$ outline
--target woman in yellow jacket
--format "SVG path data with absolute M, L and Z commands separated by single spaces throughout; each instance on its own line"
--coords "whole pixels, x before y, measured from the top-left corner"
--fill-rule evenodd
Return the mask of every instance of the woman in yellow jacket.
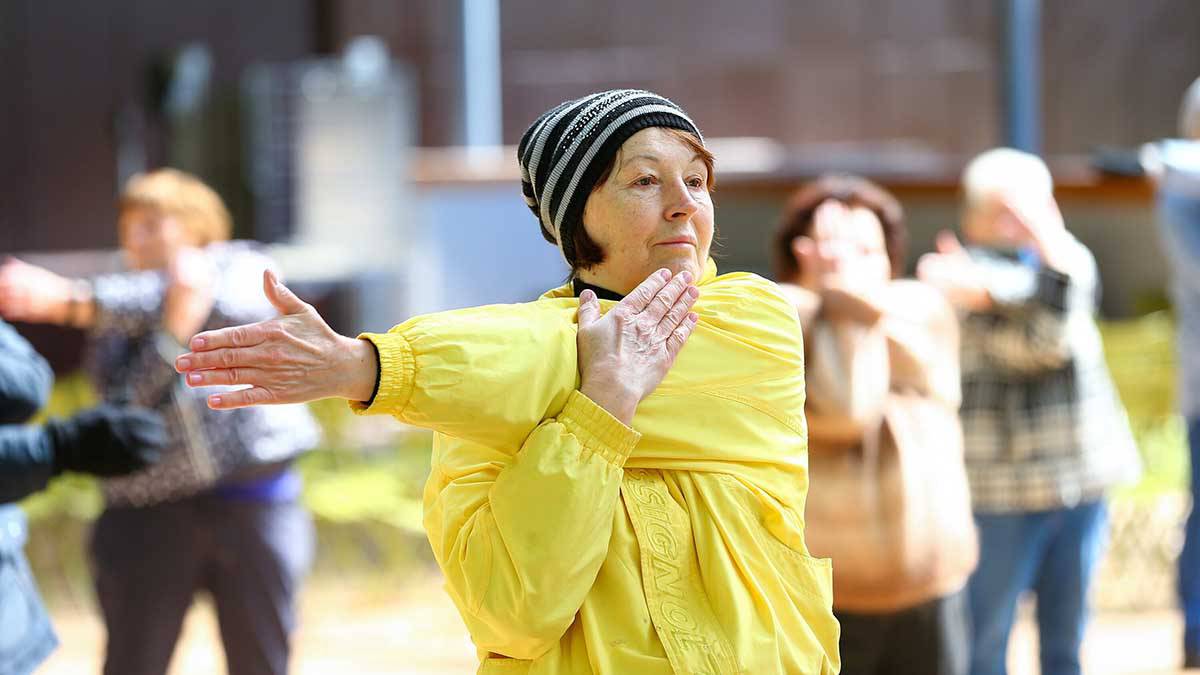
M 341 336 L 268 273 L 263 287 L 284 316 L 271 321 L 196 335 L 176 366 L 194 386 L 245 384 L 249 388 L 209 397 L 216 409 L 344 396 L 360 413 L 389 415 L 436 432 L 433 467 L 425 493 L 425 527 L 450 592 L 480 653 L 480 673 L 750 674 L 838 672 L 838 625 L 831 612 L 831 563 L 810 557 L 804 541 L 804 503 L 808 485 L 802 345 L 794 309 L 774 284 L 748 273 L 718 275 L 708 253 L 713 236 L 712 159 L 695 124 L 675 104 L 650 92 L 617 89 L 562 103 L 535 120 L 518 148 L 526 202 L 573 269 L 572 281 L 531 303 L 480 307 L 416 317 L 381 335 Z

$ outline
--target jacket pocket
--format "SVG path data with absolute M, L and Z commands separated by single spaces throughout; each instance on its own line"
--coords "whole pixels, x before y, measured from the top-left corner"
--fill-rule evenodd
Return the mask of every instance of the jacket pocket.
M 816 558 L 797 551 L 776 538 L 764 527 L 759 527 L 757 534 L 767 561 L 776 571 L 782 591 L 787 597 L 787 603 L 777 603 L 777 619 L 785 627 L 786 640 L 789 645 L 792 657 L 785 666 L 788 673 L 818 673 L 822 675 L 837 673 L 840 666 L 839 640 L 840 628 L 832 610 L 832 561 L 827 558 Z
M 788 583 L 789 587 L 818 601 L 831 612 L 832 608 L 832 561 L 828 558 L 817 558 L 797 551 L 774 536 L 763 526 L 756 530 L 756 534 L 768 556 Z
M 490 656 L 482 661 L 476 675 L 522 675 L 527 674 L 530 670 L 532 662 L 527 660 L 516 659 Z
M 784 538 L 793 539 L 803 547 L 802 533 L 794 530 L 784 507 L 764 502 L 762 498 L 750 494 L 740 482 L 731 478 L 721 478 L 726 487 L 721 496 L 733 501 L 734 508 L 726 512 L 728 525 L 741 533 L 737 556 L 755 582 L 753 592 L 763 594 L 762 602 L 771 615 L 766 624 L 772 627 L 778 647 L 778 662 L 760 664 L 753 672 L 775 672 L 824 675 L 828 667 L 836 673 L 840 660 L 838 648 L 839 628 L 832 610 L 832 564 L 829 559 L 815 558 L 787 543 Z M 775 534 L 772 529 L 781 530 L 781 537 Z

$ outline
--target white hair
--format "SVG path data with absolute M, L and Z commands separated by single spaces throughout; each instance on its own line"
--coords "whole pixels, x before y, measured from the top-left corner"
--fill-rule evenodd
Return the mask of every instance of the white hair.
M 1019 195 L 1023 197 L 1030 196 L 1053 195 L 1053 180 L 1045 163 L 1035 155 L 1009 148 L 996 148 L 978 155 L 965 168 L 962 177 L 962 184 L 967 210 L 977 206 L 998 195 Z
M 1197 78 L 1185 92 L 1180 111 L 1179 125 L 1181 137 L 1188 139 L 1200 141 L 1200 78 Z

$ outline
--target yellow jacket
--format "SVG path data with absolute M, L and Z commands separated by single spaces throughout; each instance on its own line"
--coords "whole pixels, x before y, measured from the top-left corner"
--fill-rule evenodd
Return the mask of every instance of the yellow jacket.
M 383 372 L 378 393 L 367 413 L 382 413 L 435 431 L 433 469 L 426 487 L 424 525 L 449 591 L 480 653 L 480 673 L 744 674 L 833 674 L 839 669 L 838 625 L 831 612 L 831 562 L 810 557 L 804 541 L 804 502 L 808 485 L 802 344 L 795 310 L 774 284 L 749 273 L 718 276 L 710 260 L 695 309 L 701 320 L 664 381 L 638 408 L 631 430 L 577 391 L 576 300 L 568 284 L 531 303 L 481 307 L 416 317 L 383 334 L 364 334 L 378 349 Z

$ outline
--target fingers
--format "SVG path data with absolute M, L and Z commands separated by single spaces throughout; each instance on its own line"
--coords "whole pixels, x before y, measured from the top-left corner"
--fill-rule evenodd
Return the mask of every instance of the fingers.
M 675 275 L 667 285 L 658 291 L 642 312 L 655 325 L 664 318 L 691 283 L 692 277 L 689 272 L 684 271 Z
M 838 230 L 848 214 L 845 204 L 838 200 L 830 198 L 824 201 L 818 206 L 813 215 L 814 222 L 813 235 L 817 237 L 831 237 L 840 234 Z
M 269 390 L 257 387 L 212 395 L 207 398 L 207 404 L 212 409 L 225 410 L 259 405 L 281 403 Z
M 593 291 L 587 289 L 582 292 L 579 297 L 578 320 L 578 324 L 580 328 L 584 328 L 592 324 L 600 319 L 600 309 L 597 297 Z
M 655 297 L 667 284 L 671 279 L 671 272 L 666 269 L 660 269 L 651 275 L 621 301 L 618 305 L 638 313 L 645 309 Z
M 271 337 L 279 333 L 278 320 L 268 320 L 256 323 L 202 332 L 192 337 L 188 344 L 189 348 L 194 352 L 210 351 L 225 348 L 240 348 L 256 346 L 266 341 Z
M 920 257 L 916 266 L 916 275 L 919 280 L 928 283 L 932 283 L 937 280 L 938 276 L 937 272 L 938 264 L 937 254 L 926 253 Z
M 699 296 L 699 289 L 688 285 L 677 299 L 674 304 L 658 324 L 658 333 L 661 338 L 666 339 L 687 317 L 692 307 Z
M 666 342 L 669 356 L 673 360 L 678 354 L 694 330 L 698 322 L 698 315 L 694 313 L 689 313 L 672 332 Z
M 263 350 L 250 347 L 235 346 L 212 349 L 201 351 L 194 351 L 177 357 L 175 363 L 176 372 L 185 373 L 198 370 L 219 369 L 243 367 L 257 367 L 268 361 L 267 355 Z M 206 334 L 202 334 L 193 339 L 194 342 Z
M 236 367 L 218 368 L 187 372 L 186 377 L 186 383 L 192 387 L 249 385 L 257 385 L 262 383 L 265 374 L 262 370 L 252 367 Z
M 937 235 L 935 244 L 938 252 L 943 254 L 952 255 L 958 254 L 964 251 L 955 234 L 949 230 L 941 230 Z
M 305 303 L 281 282 L 270 269 L 264 271 L 263 282 L 265 295 L 273 306 L 283 315 L 303 313 L 309 309 L 309 305 Z

